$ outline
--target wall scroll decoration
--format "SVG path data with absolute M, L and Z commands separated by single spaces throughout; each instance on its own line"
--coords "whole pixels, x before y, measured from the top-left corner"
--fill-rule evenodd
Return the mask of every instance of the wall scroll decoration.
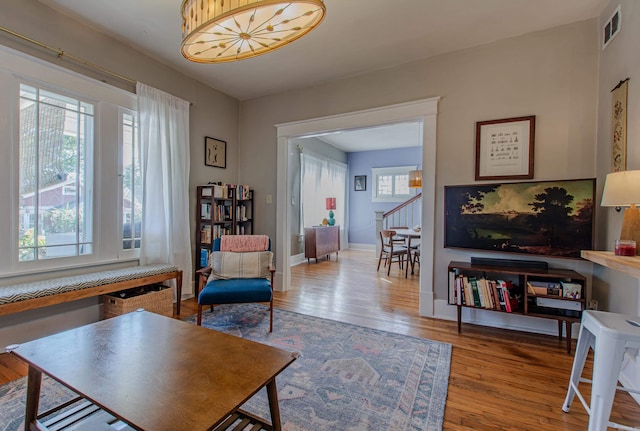
M 626 170 L 626 149 L 627 115 L 627 94 L 629 77 L 619 83 L 612 91 L 612 171 L 614 172 Z

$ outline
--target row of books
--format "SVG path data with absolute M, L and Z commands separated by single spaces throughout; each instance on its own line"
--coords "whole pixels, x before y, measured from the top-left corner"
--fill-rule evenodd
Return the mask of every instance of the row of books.
M 238 200 L 246 200 L 251 199 L 251 191 L 249 186 L 245 185 L 225 184 L 221 182 L 216 183 L 210 183 L 202 188 L 201 193 L 202 197 L 212 197 L 218 199 L 232 199 L 234 195 L 234 191 L 238 191 L 236 196 Z
M 227 221 L 231 219 L 232 208 L 231 205 L 225 205 L 221 204 L 217 205 L 214 205 L 210 203 L 201 203 L 201 218 L 209 220 L 210 219 L 214 221 Z
M 539 295 L 554 296 L 571 299 L 580 299 L 583 297 L 582 292 L 582 285 L 579 283 L 564 281 L 553 281 L 531 280 L 527 280 L 527 291 L 529 295 Z
M 462 305 L 509 312 L 518 311 L 518 300 L 510 293 L 515 289 L 511 281 L 497 280 L 488 280 L 484 277 L 478 278 L 475 276 L 467 276 L 450 271 L 449 274 L 449 293 L 450 303 L 457 305 Z
M 237 199 L 240 200 L 247 200 L 251 199 L 252 195 L 251 191 L 249 186 L 245 185 L 238 185 L 237 188 Z
M 200 232 L 200 242 L 203 244 L 212 244 L 214 238 L 218 238 L 223 235 L 228 235 L 232 234 L 230 227 L 219 225 L 202 225 Z
M 247 213 L 247 207 L 244 205 L 238 205 L 236 208 L 236 220 L 241 221 L 246 221 L 248 220 Z

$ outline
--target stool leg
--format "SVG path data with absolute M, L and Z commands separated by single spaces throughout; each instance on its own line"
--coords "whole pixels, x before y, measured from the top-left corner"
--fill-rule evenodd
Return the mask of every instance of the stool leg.
M 607 429 L 619 375 L 625 350 L 625 340 L 602 336 L 596 338 L 596 346 L 594 350 L 594 355 L 592 392 L 590 406 L 591 411 L 589 423 L 588 431 L 603 431 Z
M 574 360 L 566 397 L 562 409 L 566 413 L 568 413 L 576 393 L 580 378 L 582 374 L 589 349 L 594 343 L 594 337 L 592 333 L 581 325 L 575 352 Z

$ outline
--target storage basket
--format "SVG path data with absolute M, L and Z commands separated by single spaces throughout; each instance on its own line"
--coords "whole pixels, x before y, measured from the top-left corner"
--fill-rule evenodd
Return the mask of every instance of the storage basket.
M 173 316 L 173 288 L 162 285 L 149 285 L 126 290 L 103 296 L 104 314 L 105 319 L 131 312 L 141 308 L 147 311 L 171 317 Z

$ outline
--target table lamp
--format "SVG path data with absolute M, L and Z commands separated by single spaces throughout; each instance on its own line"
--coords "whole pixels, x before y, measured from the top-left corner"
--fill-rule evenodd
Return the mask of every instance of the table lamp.
M 620 236 L 620 240 L 634 240 L 636 244 L 640 244 L 640 210 L 636 206 L 640 201 L 640 170 L 634 170 L 632 171 L 620 171 L 607 174 L 602 195 L 601 206 L 626 207 L 624 214 L 621 232 Z M 636 255 L 640 253 L 640 249 L 636 247 Z
M 326 209 L 330 211 L 329 212 L 328 224 L 331 226 L 335 225 L 335 220 L 333 210 L 337 209 L 336 208 L 336 198 L 334 197 L 328 197 L 330 198 L 326 198 Z

